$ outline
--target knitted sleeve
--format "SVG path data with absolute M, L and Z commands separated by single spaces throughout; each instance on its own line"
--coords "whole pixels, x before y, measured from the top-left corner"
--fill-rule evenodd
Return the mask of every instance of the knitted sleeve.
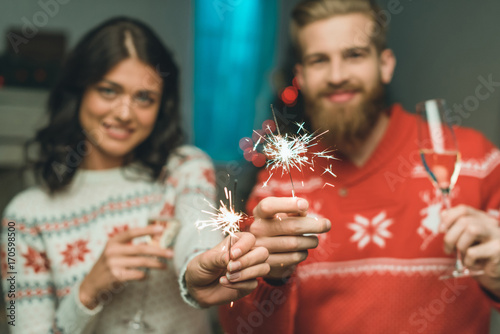
M 484 160 L 484 168 L 485 176 L 482 185 L 481 193 L 484 210 L 494 216 L 500 221 L 500 150 L 484 138 L 485 153 Z
M 204 211 L 210 212 L 214 210 L 209 206 L 215 206 L 216 191 L 215 186 L 215 172 L 210 158 L 203 151 L 191 146 L 183 146 L 178 150 L 178 154 L 169 164 L 170 175 L 167 181 L 174 185 L 176 189 L 175 208 L 175 218 L 181 222 L 181 228 L 176 240 L 174 248 L 174 265 L 179 277 L 179 281 L 182 298 L 193 307 L 199 308 L 198 304 L 189 294 L 185 285 L 184 276 L 188 263 L 197 255 L 217 245 L 222 239 L 221 231 L 212 231 L 208 229 L 199 230 L 195 225 L 197 221 L 210 219 L 210 215 Z
M 292 275 L 284 285 L 276 286 L 268 284 L 265 280 L 258 278 L 259 285 L 251 294 L 235 302 L 232 306 L 224 305 L 219 308 L 219 319 L 226 333 L 230 334 L 243 333 L 257 333 L 268 334 L 277 333 L 290 334 L 295 333 L 295 317 L 298 305 L 298 284 L 296 276 Z M 256 205 L 265 197 L 275 195 L 272 189 L 262 186 L 269 176 L 266 170 L 259 172 L 258 181 L 251 194 L 247 202 L 247 213 L 251 214 Z M 248 229 L 249 225 L 253 222 L 253 219 L 248 219 L 245 223 L 244 229 Z
M 500 150 L 487 140 L 481 135 L 482 143 L 482 147 L 484 150 L 485 156 L 479 161 L 483 164 L 481 166 L 484 173 L 484 178 L 481 185 L 481 209 L 485 211 L 494 217 L 499 221 L 499 227 L 500 225 Z M 491 304 L 498 311 L 500 311 L 500 301 L 488 293 L 486 293 L 489 297 Z
M 69 294 L 64 297 L 58 303 L 55 286 L 53 281 L 50 262 L 47 256 L 45 243 L 35 222 L 24 219 L 23 211 L 29 210 L 29 199 L 21 197 L 14 200 L 8 207 L 2 220 L 1 258 L 2 268 L 2 286 L 6 304 L 6 312 L 10 330 L 12 334 L 69 333 L 81 333 L 85 330 L 89 329 L 95 316 L 103 307 L 98 307 L 93 310 L 89 310 L 80 303 L 78 296 L 78 286 L 72 288 Z

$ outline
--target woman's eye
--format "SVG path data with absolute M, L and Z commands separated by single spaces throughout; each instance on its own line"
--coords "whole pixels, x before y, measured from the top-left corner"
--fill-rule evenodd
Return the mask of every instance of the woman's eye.
M 106 98 L 111 98 L 115 97 L 117 93 L 114 89 L 107 87 L 98 87 L 97 89 L 98 91 L 101 95 L 102 96 Z
M 148 106 L 154 103 L 155 101 L 154 99 L 149 96 L 149 94 L 145 93 L 140 93 L 136 95 L 135 100 L 142 106 Z

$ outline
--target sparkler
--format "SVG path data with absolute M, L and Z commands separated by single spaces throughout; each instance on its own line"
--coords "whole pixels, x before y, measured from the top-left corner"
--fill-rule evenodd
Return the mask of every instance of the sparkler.
M 231 249 L 232 237 L 235 237 L 235 233 L 239 231 L 239 225 L 241 221 L 245 216 L 245 214 L 240 212 L 235 212 L 234 205 L 234 193 L 236 192 L 237 180 L 235 180 L 233 193 L 225 187 L 224 189 L 225 196 L 229 203 L 228 207 L 221 199 L 220 202 L 220 206 L 217 210 L 211 203 L 210 206 L 216 213 L 203 210 L 201 211 L 212 216 L 212 218 L 208 220 L 197 221 L 196 225 L 198 229 L 203 229 L 207 227 L 212 227 L 212 230 L 221 230 L 225 234 L 229 234 L 229 244 L 228 249 L 230 255 Z
M 331 155 L 332 151 L 326 150 L 319 152 L 315 152 L 308 156 L 306 154 L 310 148 L 317 145 L 321 136 L 328 132 L 327 130 L 319 134 L 307 132 L 304 128 L 304 123 L 295 123 L 298 127 L 296 134 L 292 135 L 286 134 L 282 135 L 278 125 L 273 105 L 271 105 L 273 116 L 277 131 L 277 135 L 275 135 L 268 124 L 267 129 L 268 135 L 263 137 L 259 132 L 254 131 L 259 137 L 254 147 L 254 152 L 262 141 L 263 143 L 263 153 L 267 157 L 266 166 L 270 173 L 269 178 L 264 182 L 265 187 L 277 169 L 282 171 L 282 175 L 288 173 L 292 187 L 292 197 L 295 197 L 295 192 L 293 180 L 291 174 L 291 169 L 295 168 L 300 171 L 306 166 L 314 171 L 315 158 L 337 159 Z M 323 172 L 336 176 L 332 171 L 330 166 Z
M 199 230 L 207 227 L 213 227 L 213 230 L 220 230 L 224 233 L 229 235 L 229 244 L 228 248 L 229 256 L 229 260 L 231 257 L 231 250 L 232 238 L 236 232 L 239 232 L 240 226 L 240 222 L 245 216 L 245 214 L 240 212 L 235 212 L 234 203 L 234 194 L 236 193 L 237 181 L 235 179 L 234 184 L 233 192 L 227 190 L 227 187 L 224 188 L 225 196 L 229 203 L 229 207 L 220 199 L 220 206 L 217 210 L 211 203 L 210 206 L 216 213 L 204 210 L 201 211 L 212 216 L 210 220 L 197 221 L 196 225 Z M 230 307 L 233 307 L 234 302 L 230 301 Z

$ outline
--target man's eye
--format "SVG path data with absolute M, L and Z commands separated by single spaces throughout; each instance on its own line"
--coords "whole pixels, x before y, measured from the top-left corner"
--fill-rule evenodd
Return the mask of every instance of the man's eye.
M 346 57 L 348 58 L 355 59 L 364 57 L 364 53 L 359 51 L 354 51 L 347 53 Z
M 311 65 L 323 63 L 326 60 L 323 58 L 316 58 L 309 60 L 309 64 L 311 64 Z

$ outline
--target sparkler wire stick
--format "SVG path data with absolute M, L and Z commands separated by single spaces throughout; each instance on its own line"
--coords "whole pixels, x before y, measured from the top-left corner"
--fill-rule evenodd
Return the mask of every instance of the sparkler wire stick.
M 229 201 L 230 201 L 229 205 L 234 213 L 235 205 L 235 197 L 237 186 L 238 179 L 235 179 L 234 184 L 232 196 L 230 191 Z M 232 240 L 232 236 L 233 235 L 229 234 L 229 244 L 228 248 L 229 252 L 229 261 L 231 258 L 231 252 Z
M 285 165 L 291 182 L 292 192 L 292 197 L 295 197 L 295 192 L 293 180 L 291 175 L 290 168 L 288 161 L 287 161 Z M 273 116 L 277 131 L 278 131 L 278 136 L 282 137 L 281 136 L 281 134 L 277 120 L 274 108 L 274 107 L 271 103 L 271 108 Z

